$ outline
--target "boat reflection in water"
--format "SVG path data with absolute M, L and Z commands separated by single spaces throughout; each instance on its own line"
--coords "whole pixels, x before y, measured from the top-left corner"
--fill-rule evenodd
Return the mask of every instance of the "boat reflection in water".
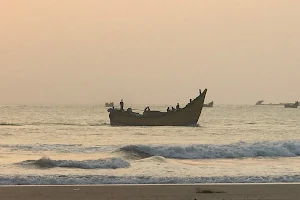
M 133 112 L 131 108 L 129 108 L 126 110 L 122 109 L 118 109 L 112 108 L 108 109 L 110 121 L 110 125 L 133 126 L 184 126 L 197 124 L 199 118 L 202 110 L 207 90 L 206 89 L 201 93 L 195 99 L 190 101 L 184 108 L 180 108 L 175 110 L 171 110 L 166 112 L 155 111 L 151 111 L 148 107 L 144 110 L 143 114 Z

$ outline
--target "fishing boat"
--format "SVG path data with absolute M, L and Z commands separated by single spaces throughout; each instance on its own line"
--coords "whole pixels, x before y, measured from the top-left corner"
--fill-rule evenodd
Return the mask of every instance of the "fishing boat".
M 261 101 L 257 101 L 255 105 L 265 105 L 276 106 L 283 105 L 286 103 L 270 103 L 266 104 L 262 102 L 264 102 L 264 100 L 259 100 Z
M 105 107 L 113 107 L 114 105 L 114 103 L 112 102 L 108 102 L 110 103 L 105 103 Z
M 197 124 L 199 118 L 202 110 L 207 90 L 206 89 L 201 93 L 194 99 L 189 102 L 185 107 L 172 110 L 166 112 L 156 111 L 151 111 L 149 107 L 147 107 L 142 114 L 135 112 L 133 112 L 131 108 L 126 109 L 128 110 L 112 108 L 108 109 L 110 121 L 110 125 L 131 126 L 185 126 L 190 125 Z
M 290 103 L 284 104 L 284 107 L 287 108 L 297 108 L 299 104 L 299 102 L 297 101 L 294 103 Z
M 203 105 L 203 107 L 213 107 L 214 102 L 212 101 L 208 103 Z

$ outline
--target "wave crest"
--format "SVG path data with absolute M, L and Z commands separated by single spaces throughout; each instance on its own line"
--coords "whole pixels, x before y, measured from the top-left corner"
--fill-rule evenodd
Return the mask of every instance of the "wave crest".
M 261 142 L 251 143 L 241 142 L 230 144 L 224 145 L 206 144 L 202 144 L 183 146 L 172 146 L 168 145 L 164 146 L 140 145 L 129 145 L 121 148 L 120 151 L 124 152 L 127 154 L 137 155 L 143 158 L 147 157 L 156 156 L 161 156 L 166 158 L 189 159 L 220 159 L 229 158 L 270 157 L 295 157 L 300 155 L 300 141 L 281 141 L 279 142 Z
M 124 168 L 128 168 L 130 165 L 130 163 L 120 158 L 108 158 L 106 159 L 88 160 L 79 161 L 75 160 L 53 160 L 47 157 L 42 157 L 41 159 L 35 160 L 26 160 L 16 164 L 18 164 L 28 166 L 28 165 L 35 166 L 41 168 L 52 168 L 56 167 L 69 168 L 92 169 L 111 169 Z

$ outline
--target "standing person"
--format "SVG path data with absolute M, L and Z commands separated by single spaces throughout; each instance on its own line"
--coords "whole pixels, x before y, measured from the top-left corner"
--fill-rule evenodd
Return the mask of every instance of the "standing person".
M 124 104 L 123 100 L 121 100 L 120 105 L 120 109 L 123 110 L 124 110 Z
M 178 111 L 180 108 L 179 103 L 177 103 L 176 108 Z

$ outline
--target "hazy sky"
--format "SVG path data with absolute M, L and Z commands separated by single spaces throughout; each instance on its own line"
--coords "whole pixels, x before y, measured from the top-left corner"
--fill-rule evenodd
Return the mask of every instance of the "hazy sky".
M 125 102 L 144 104 L 187 102 L 191 98 L 197 96 L 199 88 L 208 88 L 206 101 L 214 100 L 216 104 L 253 104 L 258 100 L 263 99 L 272 103 L 300 100 L 300 0 L 148 0 L 6 0 L 0 0 L 0 104 L 69 103 L 102 103 L 106 101 L 119 101 L 122 97 Z

